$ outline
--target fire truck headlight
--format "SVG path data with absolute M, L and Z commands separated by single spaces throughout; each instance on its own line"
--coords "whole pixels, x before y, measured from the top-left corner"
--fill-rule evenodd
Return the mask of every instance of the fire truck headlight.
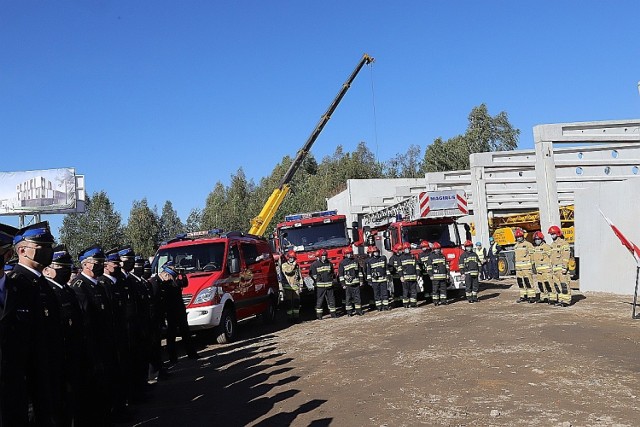
M 193 302 L 193 304 L 199 304 L 208 302 L 212 300 L 215 294 L 215 291 L 213 286 L 202 289 L 198 294 Z

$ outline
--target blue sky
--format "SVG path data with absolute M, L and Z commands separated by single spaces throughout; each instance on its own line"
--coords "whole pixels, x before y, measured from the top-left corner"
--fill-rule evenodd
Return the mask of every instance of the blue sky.
M 364 52 L 376 57 L 375 65 L 361 72 L 311 151 L 319 160 L 340 145 L 349 151 L 364 140 L 382 162 L 415 144 L 425 147 L 438 137 L 448 138 L 464 132 L 471 108 L 484 102 L 492 115 L 504 110 L 521 133 L 520 148 L 532 148 L 532 127 L 537 124 L 576 121 L 639 118 L 640 98 L 636 84 L 640 79 L 640 2 L 634 1 L 294 1 L 119 1 L 48 2 L 0 0 L 0 139 L 3 171 L 74 167 L 85 176 L 89 194 L 104 189 L 125 221 L 133 201 L 146 197 L 152 206 L 171 200 L 183 220 L 193 207 L 201 207 L 217 180 L 227 183 L 239 166 L 257 182 L 285 155 L 295 155 Z M 62 222 L 61 216 L 47 216 L 55 230 Z M 16 224 L 18 219 L 7 216 L 0 221 Z

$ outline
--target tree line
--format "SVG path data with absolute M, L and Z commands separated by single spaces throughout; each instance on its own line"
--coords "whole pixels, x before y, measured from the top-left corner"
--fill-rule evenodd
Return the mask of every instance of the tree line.
M 251 218 L 256 217 L 294 159 L 286 155 L 274 168 L 270 174 L 257 183 L 247 178 L 241 166 L 232 176 L 228 186 L 218 180 L 206 198 L 203 209 L 193 208 L 184 222 L 179 217 L 171 202 L 167 200 L 159 214 L 157 207 L 150 207 L 146 198 L 134 201 L 130 210 L 127 223 L 123 224 L 121 215 L 116 211 L 106 192 L 97 192 L 87 197 L 85 213 L 66 214 L 60 232 L 60 239 L 74 255 L 95 242 L 108 249 L 129 243 L 138 254 L 148 257 L 153 255 L 159 244 L 185 232 L 217 228 L 248 231 Z M 469 169 L 470 153 L 512 150 L 517 147 L 520 131 L 510 124 L 506 111 L 491 117 L 485 103 L 473 108 L 469 115 L 467 128 L 464 133 L 445 140 L 439 137 L 424 149 L 417 145 L 411 145 L 406 151 L 380 163 L 364 141 L 351 152 L 345 151 L 342 146 L 337 146 L 333 154 L 324 157 L 319 163 L 310 152 L 290 183 L 291 190 L 276 213 L 268 231 L 273 231 L 275 224 L 287 214 L 316 211 L 326 209 L 326 199 L 344 190 L 348 179 L 392 178 L 418 178 L 429 172 Z

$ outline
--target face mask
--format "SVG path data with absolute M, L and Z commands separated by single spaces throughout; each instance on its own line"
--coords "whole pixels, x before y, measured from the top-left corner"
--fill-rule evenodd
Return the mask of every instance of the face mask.
M 558 235 L 554 234 L 552 234 L 550 235 L 553 240 L 555 241 L 558 237 Z
M 349 253 L 345 256 L 349 259 L 352 259 L 353 258 L 353 254 L 352 253 Z
M 151 276 L 151 270 L 149 269 L 144 269 L 143 277 L 146 279 L 150 278 Z
M 468 246 L 466 248 L 465 246 L 465 251 L 470 252 L 471 252 L 471 250 L 472 248 Z
M 326 262 L 327 258 L 326 256 L 321 256 L 321 260 L 322 262 Z
M 410 249 L 404 249 L 404 253 L 407 254 L 411 253 L 410 252 Z
M 434 251 L 436 254 L 440 254 L 441 253 L 441 249 L 434 249 Z
M 91 270 L 95 277 L 97 277 L 101 276 L 104 272 L 104 264 L 92 264 L 92 270 Z
M 140 276 L 142 275 L 144 270 L 143 267 L 135 267 L 135 265 L 133 271 L 136 276 Z
M 524 237 L 519 237 L 515 240 L 517 240 L 517 242 L 522 242 L 524 241 Z
M 542 242 L 542 240 L 540 239 L 536 239 L 534 240 L 536 244 L 536 245 L 540 245 Z
M 33 261 L 39 264 L 40 266 L 45 267 L 52 263 L 53 255 L 53 247 L 44 246 L 37 249 L 32 249 L 34 250 L 34 254 L 33 258 L 29 258 Z
M 429 250 L 426 248 L 422 248 L 422 252 L 426 252 Z
M 381 254 L 378 252 L 374 252 L 374 256 L 377 257 Z
M 134 267 L 134 263 L 136 262 L 130 260 L 126 260 L 121 262 L 121 268 L 125 271 L 129 272 L 130 270 L 131 272 Z
M 57 283 L 61 284 L 65 284 L 70 280 L 71 276 L 71 270 L 72 269 L 64 267 L 66 268 L 51 268 L 55 271 L 55 275 L 53 278 Z
M 288 263 L 291 264 L 292 264 L 296 261 L 292 258 L 290 258 L 289 260 L 288 258 Z

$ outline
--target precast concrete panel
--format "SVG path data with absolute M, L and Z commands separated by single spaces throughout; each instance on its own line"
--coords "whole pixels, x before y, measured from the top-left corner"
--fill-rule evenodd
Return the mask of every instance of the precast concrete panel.
M 636 244 L 640 244 L 640 229 L 639 225 L 640 211 L 640 180 L 629 180 L 620 182 L 604 182 L 594 183 L 588 188 L 580 189 L 575 192 L 575 233 L 576 239 L 575 252 L 580 264 L 580 291 L 590 291 L 607 292 L 632 295 L 634 291 L 636 274 L 636 264 L 631 254 L 621 243 L 600 213 L 599 209 L 616 225 L 625 236 Z M 626 310 L 627 305 L 621 305 L 621 310 Z

